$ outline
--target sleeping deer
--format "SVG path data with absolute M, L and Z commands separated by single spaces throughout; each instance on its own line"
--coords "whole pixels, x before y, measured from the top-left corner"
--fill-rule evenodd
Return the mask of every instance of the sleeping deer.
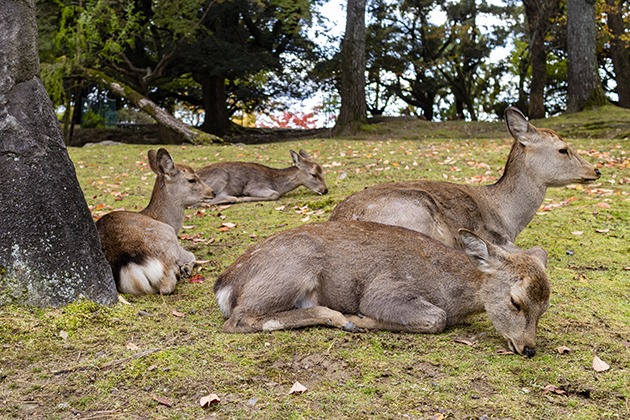
M 235 333 L 297 328 L 315 325 L 328 325 L 351 331 L 359 329 L 400 331 L 422 333 L 439 333 L 448 326 L 460 323 L 469 315 L 485 311 L 499 333 L 503 335 L 512 351 L 532 357 L 535 353 L 537 323 L 549 304 L 549 285 L 545 272 L 546 252 L 538 247 L 525 251 L 510 252 L 486 242 L 467 230 L 460 230 L 459 235 L 464 251 L 449 247 L 418 232 L 398 227 L 366 222 L 345 221 L 306 225 L 281 232 L 250 248 L 220 275 L 215 285 L 216 299 L 225 318 L 224 331 Z
M 177 234 L 182 226 L 185 208 L 213 198 L 212 189 L 202 182 L 191 168 L 185 165 L 176 165 L 168 152 L 162 148 L 157 151 L 149 150 L 148 157 L 150 167 L 157 176 L 148 206 L 140 212 L 122 211 L 111 212 L 99 219 L 96 223 L 104 253 L 112 269 L 119 292 L 133 294 L 168 294 L 173 291 L 181 274 L 190 275 L 195 261 L 195 256 L 179 245 Z
M 332 212 L 330 220 L 349 220 L 370 221 L 405 227 L 424 233 L 448 245 L 457 246 L 458 229 L 465 228 L 498 245 L 511 247 L 517 236 L 533 218 L 543 201 L 547 188 L 563 186 L 572 183 L 586 183 L 598 179 L 602 173 L 582 158 L 553 131 L 534 127 L 517 108 L 509 107 L 505 113 L 507 127 L 514 140 L 502 177 L 494 185 L 474 186 L 424 180 L 376 185 L 355 193 L 338 204 Z
M 305 151 L 301 150 L 297 153 L 292 150 L 290 152 L 294 165 L 283 169 L 275 169 L 257 163 L 239 162 L 221 162 L 212 164 L 202 168 L 197 171 L 200 178 L 215 191 L 216 196 L 209 204 L 219 204 L 258 201 L 272 201 L 302 185 L 319 194 L 326 194 L 328 190 L 324 181 L 322 169 Z

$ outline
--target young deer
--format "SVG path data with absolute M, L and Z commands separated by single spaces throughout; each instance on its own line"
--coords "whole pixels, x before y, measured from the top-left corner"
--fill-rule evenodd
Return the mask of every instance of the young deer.
M 553 130 L 539 129 L 528 123 L 524 115 L 516 108 L 510 106 L 505 113 L 508 130 L 514 139 L 502 177 L 494 185 L 474 186 L 424 180 L 409 182 L 389 183 L 372 186 L 348 197 L 334 208 L 330 220 L 349 220 L 370 221 L 409 228 L 426 234 L 448 245 L 457 246 L 458 229 L 465 228 L 498 245 L 510 247 L 518 235 L 533 218 L 543 201 L 547 187 L 558 187 L 573 183 L 586 183 L 598 179 L 601 173 L 569 147 Z
M 282 195 L 302 185 L 319 194 L 326 194 L 328 190 L 324 181 L 322 169 L 305 151 L 301 150 L 297 153 L 292 150 L 290 152 L 294 166 L 282 169 L 275 169 L 257 163 L 235 162 L 225 162 L 215 163 L 197 170 L 199 177 L 215 191 L 216 196 L 209 204 L 219 204 L 258 201 L 269 201 L 276 200 Z
M 546 252 L 540 247 L 512 253 L 484 241 L 469 231 L 463 230 L 459 233 L 465 251 L 454 249 L 415 231 L 376 223 L 346 221 L 312 224 L 281 232 L 250 248 L 220 275 L 215 285 L 215 291 L 220 310 L 227 320 L 224 326 L 226 332 L 249 332 L 297 328 L 315 325 L 328 325 L 352 331 L 359 329 L 401 331 L 423 333 L 439 333 L 448 326 L 462 322 L 469 315 L 485 311 L 499 333 L 505 337 L 511 350 L 531 357 L 535 354 L 537 324 L 549 303 L 549 285 L 545 272 Z
M 99 219 L 96 223 L 104 253 L 111 266 L 119 292 L 133 294 L 168 294 L 173 291 L 181 274 L 190 275 L 195 261 L 195 256 L 179 245 L 177 235 L 182 226 L 185 208 L 213 198 L 213 193 L 210 187 L 203 183 L 188 165 L 176 165 L 167 151 L 161 148 L 157 152 L 151 149 L 148 154 L 150 167 L 157 176 L 148 206 L 140 212 L 122 211 L 111 212 Z

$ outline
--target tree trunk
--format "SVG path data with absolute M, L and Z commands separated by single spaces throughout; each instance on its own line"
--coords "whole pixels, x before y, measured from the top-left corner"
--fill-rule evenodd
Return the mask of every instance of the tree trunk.
M 224 141 L 221 138 L 198 130 L 185 124 L 171 115 L 152 101 L 126 85 L 108 76 L 102 72 L 92 69 L 83 69 L 85 76 L 97 83 L 105 87 L 112 93 L 129 101 L 156 120 L 156 122 L 175 135 L 184 139 L 184 141 L 196 144 L 205 144 Z
M 622 38 L 625 33 L 624 23 L 622 13 L 621 4 L 622 0 L 607 0 L 608 10 L 608 26 L 611 33 L 610 52 L 615 74 L 615 78 L 617 85 L 618 105 L 625 108 L 630 108 L 630 44 Z
M 593 0 L 568 0 L 567 27 L 568 93 L 567 112 L 578 112 L 588 107 L 603 105 L 607 103 L 598 73 L 598 66 L 596 54 L 596 33 L 595 8 Z
M 530 38 L 529 44 L 530 58 L 530 63 L 532 72 L 528 108 L 528 114 L 529 118 L 544 118 L 546 114 L 544 104 L 547 69 L 546 66 L 547 57 L 545 43 L 545 38 L 551 25 L 551 19 L 558 14 L 559 8 L 559 4 L 558 0 L 523 0 L 525 9 Z
M 194 79 L 202 86 L 202 95 L 205 114 L 204 121 L 201 126 L 201 130 L 205 132 L 220 136 L 225 135 L 230 130 L 230 123 L 227 111 L 226 104 L 225 77 L 213 76 L 206 73 L 199 73 L 194 75 Z
M 39 76 L 38 46 L 34 0 L 0 0 L 0 108 L 0 185 L 0 304 L 13 303 L 42 306 L 60 306 L 73 301 L 82 296 L 102 304 L 114 304 L 117 300 L 117 293 L 111 269 L 102 252 L 97 232 L 64 144 L 60 128 L 51 103 Z
M 365 76 L 366 58 L 365 54 L 366 32 L 365 22 L 366 0 L 348 0 L 347 7 L 346 27 L 341 50 L 341 84 L 340 88 L 341 104 L 340 113 L 333 131 L 334 135 L 349 134 L 357 131 L 367 120 L 367 110 L 365 90 L 366 86 Z

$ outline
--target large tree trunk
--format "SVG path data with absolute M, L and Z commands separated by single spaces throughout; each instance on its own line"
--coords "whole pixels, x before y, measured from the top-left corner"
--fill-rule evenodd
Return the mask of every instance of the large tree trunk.
M 197 82 L 202 86 L 202 93 L 205 115 L 201 128 L 202 131 L 220 136 L 225 135 L 230 128 L 230 123 L 226 106 L 225 77 L 214 76 L 204 73 L 197 73 L 194 77 Z
M 90 79 L 106 88 L 112 93 L 129 101 L 141 110 L 149 115 L 159 124 L 174 135 L 181 137 L 184 141 L 196 144 L 206 144 L 216 142 L 223 142 L 221 138 L 201 131 L 189 126 L 177 119 L 146 97 L 121 82 L 114 79 L 99 71 L 92 69 L 83 69 L 84 74 Z
M 0 120 L 0 247 L 0 304 L 15 303 L 42 306 L 57 306 L 66 304 L 83 296 L 100 303 L 111 304 L 117 302 L 117 293 L 111 270 L 102 252 L 97 232 L 67 152 L 53 108 L 39 76 L 38 46 L 34 0 L 0 0 Z
M 366 0 L 348 0 L 347 9 L 346 27 L 341 50 L 341 84 L 340 88 L 341 104 L 340 113 L 333 131 L 334 135 L 349 134 L 355 132 L 367 121 L 367 107 L 365 94 L 366 80 L 365 74 L 366 60 L 365 52 L 366 34 L 365 20 Z
M 630 108 L 630 44 L 622 38 L 625 34 L 624 23 L 622 13 L 622 0 L 607 0 L 608 24 L 611 33 L 610 52 L 615 74 L 615 78 L 617 85 L 618 105 L 625 108 Z
M 568 79 L 568 91 L 567 112 L 578 112 L 588 107 L 602 105 L 607 102 L 598 73 L 598 66 L 596 54 L 596 39 L 595 2 L 591 0 L 568 0 L 567 27 Z
M 545 38 L 551 25 L 551 18 L 558 14 L 559 8 L 559 4 L 558 0 L 523 0 L 525 9 L 530 38 L 529 44 L 530 58 L 530 62 L 532 71 L 528 109 L 528 114 L 529 118 L 544 118 L 546 113 L 544 103 L 546 79 L 547 72 L 546 65 L 547 57 L 545 43 Z

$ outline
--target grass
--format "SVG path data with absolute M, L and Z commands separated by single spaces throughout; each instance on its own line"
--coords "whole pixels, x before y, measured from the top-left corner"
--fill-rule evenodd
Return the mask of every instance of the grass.
M 521 247 L 540 245 L 549 250 L 548 273 L 552 284 L 551 307 L 540 321 L 538 354 L 531 359 L 497 353 L 505 344 L 484 315 L 471 318 L 468 323 L 435 336 L 382 332 L 354 334 L 327 328 L 230 336 L 221 332 L 222 320 L 211 290 L 216 276 L 249 246 L 278 231 L 306 223 L 326 221 L 335 204 L 349 194 L 374 183 L 422 178 L 478 183 L 488 183 L 498 178 L 511 142 L 502 124 L 403 122 L 376 125 L 354 139 L 322 139 L 251 146 L 168 146 L 175 160 L 196 167 L 220 160 L 257 161 L 277 168 L 290 165 L 289 149 L 304 148 L 323 164 L 330 194 L 320 197 L 304 189 L 295 190 L 278 201 L 189 210 L 181 236 L 183 245 L 206 263 L 201 266 L 204 283 L 181 282 L 172 296 L 124 296 L 131 305 L 102 306 L 83 300 L 59 309 L 0 307 L 0 416 L 7 418 L 289 418 L 496 418 L 531 419 L 546 418 L 599 419 L 630 417 L 630 186 L 628 139 L 619 138 L 617 130 L 600 131 L 611 121 L 630 121 L 629 114 L 606 111 L 594 126 L 591 113 L 580 127 L 577 116 L 535 122 L 539 126 L 581 130 L 581 138 L 571 138 L 569 142 L 604 173 L 599 183 L 547 190 L 546 206 L 517 239 Z M 139 210 L 147 204 L 154 179 L 146 162 L 147 146 L 119 145 L 69 150 L 87 200 L 95 216 L 120 208 Z M 205 409 L 199 406 L 200 397 L 216 393 L 222 402 Z M 591 367 L 595 355 L 610 365 L 609 371 L 597 372 Z M 297 380 L 309 389 L 303 394 L 289 395 L 290 388 Z M 567 355 L 556 351 L 560 345 L 572 349 Z M 226 231 L 220 227 L 228 221 L 237 225 Z M 544 391 L 549 384 L 565 394 Z M 475 345 L 460 344 L 455 339 L 466 339 Z M 597 136 L 587 134 L 597 125 Z

